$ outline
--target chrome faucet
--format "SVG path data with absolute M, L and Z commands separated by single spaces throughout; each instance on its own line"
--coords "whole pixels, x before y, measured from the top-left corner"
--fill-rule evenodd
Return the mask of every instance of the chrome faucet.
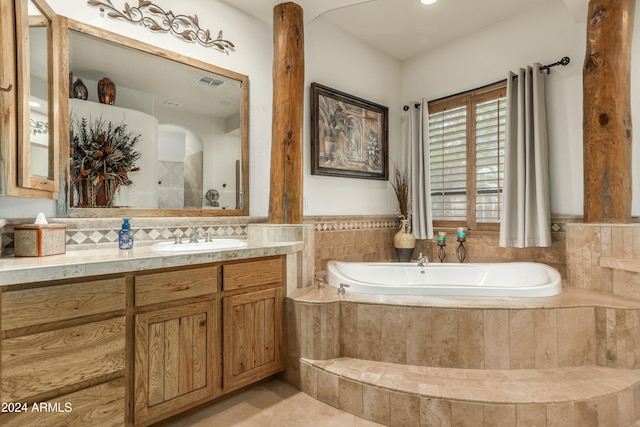
M 339 283 L 338 295 L 345 295 L 346 293 L 346 289 L 344 288 L 350 287 L 350 285 L 342 283 L 340 285 Z
M 421 253 L 420 254 L 417 261 L 418 268 L 419 267 L 425 267 L 429 262 L 426 256 L 422 256 L 424 255 Z
M 192 228 L 192 233 L 191 233 L 189 242 L 192 243 L 197 243 L 200 241 L 198 240 L 200 237 L 200 232 Z

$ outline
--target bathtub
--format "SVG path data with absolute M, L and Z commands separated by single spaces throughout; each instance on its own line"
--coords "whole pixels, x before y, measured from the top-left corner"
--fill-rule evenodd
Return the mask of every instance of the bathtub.
M 420 268 L 416 263 L 375 263 L 330 261 L 327 266 L 327 282 L 331 285 L 337 287 L 341 284 L 348 284 L 347 292 L 382 295 L 427 295 L 450 296 L 525 297 L 542 297 L 556 295 L 561 292 L 561 277 L 558 271 L 548 265 L 532 262 L 490 263 L 469 263 L 465 264 L 447 263 L 432 263 Z

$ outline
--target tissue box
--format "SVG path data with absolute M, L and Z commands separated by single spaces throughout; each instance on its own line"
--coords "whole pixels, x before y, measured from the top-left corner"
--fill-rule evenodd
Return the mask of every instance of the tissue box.
M 14 256 L 21 257 L 27 256 L 36 257 L 61 254 L 66 253 L 66 226 L 62 224 L 27 224 L 23 225 L 14 225 Z

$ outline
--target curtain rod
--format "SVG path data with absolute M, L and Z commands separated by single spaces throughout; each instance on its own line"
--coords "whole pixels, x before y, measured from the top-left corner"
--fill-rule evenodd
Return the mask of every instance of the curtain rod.
M 566 56 L 560 60 L 554 63 L 542 66 L 541 66 L 539 71 L 545 71 L 545 69 L 548 75 L 550 72 L 550 68 L 560 65 L 565 66 L 569 64 L 570 62 L 570 58 Z
M 546 71 L 547 74 L 550 74 L 550 68 L 560 65 L 565 66 L 570 63 L 570 58 L 565 56 L 560 60 L 554 63 L 546 65 L 541 66 L 539 70 L 541 72 Z M 450 95 L 430 101 L 431 102 L 438 101 L 447 98 L 464 94 L 465 93 L 473 91 L 469 90 L 467 91 L 463 91 L 456 94 Z M 499 81 L 482 86 L 473 90 L 477 90 L 492 86 L 499 83 L 506 81 L 505 79 Z M 403 105 L 403 111 L 408 111 L 410 107 L 407 105 Z M 415 108 L 419 108 L 421 105 L 419 102 L 414 105 Z

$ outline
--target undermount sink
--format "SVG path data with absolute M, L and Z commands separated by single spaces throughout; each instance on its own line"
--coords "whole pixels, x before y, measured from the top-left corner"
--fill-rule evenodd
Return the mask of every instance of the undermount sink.
M 213 239 L 212 241 L 206 242 L 188 242 L 177 244 L 175 242 L 171 241 L 156 243 L 151 246 L 151 250 L 159 252 L 183 252 L 206 251 L 224 250 L 231 249 L 243 248 L 247 246 L 247 241 L 236 239 Z

